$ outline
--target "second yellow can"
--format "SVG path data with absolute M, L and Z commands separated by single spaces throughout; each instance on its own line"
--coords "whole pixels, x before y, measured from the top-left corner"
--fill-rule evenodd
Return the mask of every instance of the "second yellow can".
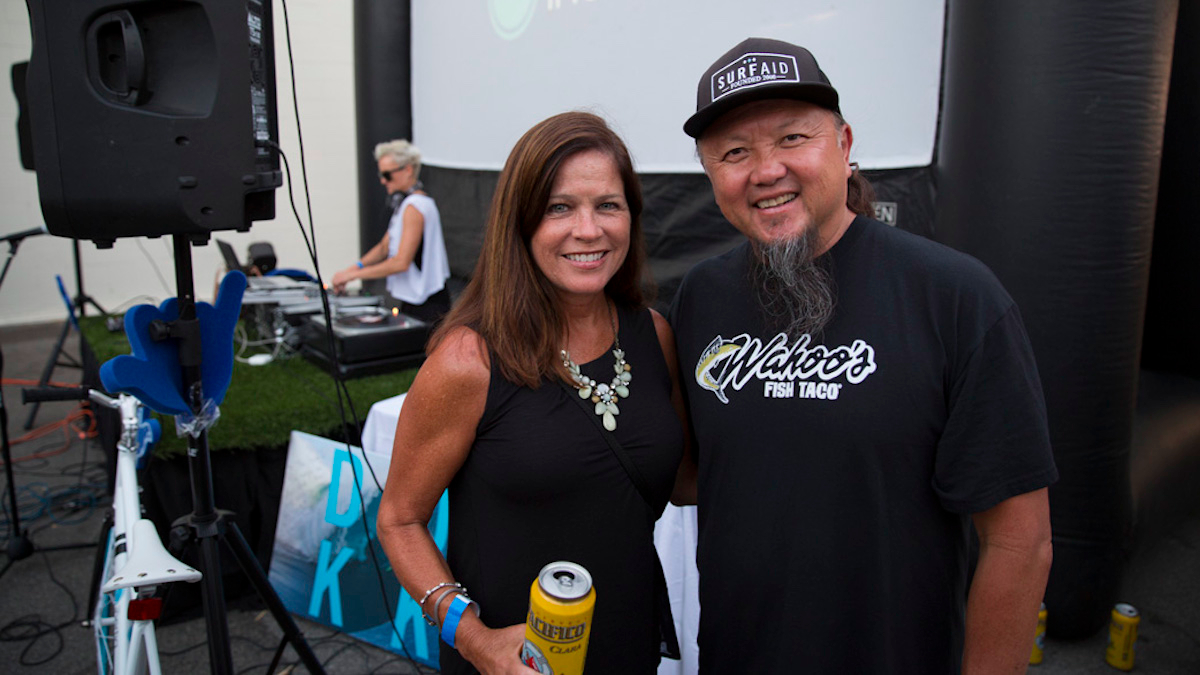
M 1140 618 L 1138 611 L 1131 605 L 1124 603 L 1119 603 L 1112 609 L 1108 645 L 1106 651 L 1106 662 L 1115 668 L 1125 671 L 1132 670 L 1134 665 L 1135 647 L 1137 636 L 1137 629 Z
M 1043 660 L 1044 654 L 1044 646 L 1046 627 L 1046 623 L 1048 615 L 1044 601 L 1040 606 L 1035 634 L 1035 638 L 1029 663 L 1032 665 L 1040 664 Z

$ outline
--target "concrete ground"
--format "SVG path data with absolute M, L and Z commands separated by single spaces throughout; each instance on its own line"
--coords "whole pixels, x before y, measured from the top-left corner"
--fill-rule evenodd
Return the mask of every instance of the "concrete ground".
M 91 633 L 78 625 L 86 610 L 94 552 L 93 542 L 103 519 L 101 454 L 95 442 L 83 442 L 60 430 L 40 439 L 16 444 L 12 451 L 23 525 L 38 549 L 31 557 L 13 562 L 0 581 L 0 670 L 9 673 L 52 673 L 65 675 L 96 672 Z M 1131 558 L 1120 597 L 1141 611 L 1135 672 L 1169 675 L 1200 674 L 1200 519 L 1197 514 Z M 328 673 L 430 673 L 401 658 L 321 626 L 300 620 L 301 627 Z M 283 632 L 253 598 L 232 603 L 228 614 L 235 673 L 265 672 Z M 5 380 L 37 379 L 50 356 L 61 325 L 0 328 Z M 208 673 L 205 623 L 201 617 L 161 626 L 157 632 L 165 673 Z M 1035 675 L 1066 675 L 1118 672 L 1104 664 L 1107 630 L 1085 640 L 1070 642 L 1047 640 L 1044 663 L 1029 668 Z M 3 390 L 10 440 L 22 437 L 29 408 L 21 404 L 19 385 L 5 385 Z M 40 426 L 64 419 L 74 404 L 44 404 L 35 421 Z M 79 381 L 78 370 L 58 366 L 52 379 L 72 383 Z M 8 495 L 4 496 L 5 511 L 0 517 L 0 539 L 9 540 Z M 289 648 L 278 672 L 287 672 L 299 660 Z M 70 339 L 64 350 L 68 355 L 78 355 L 77 341 Z M 59 550 L 54 547 L 82 543 L 89 547 Z M 6 555 L 0 555 L 0 568 L 10 563 Z

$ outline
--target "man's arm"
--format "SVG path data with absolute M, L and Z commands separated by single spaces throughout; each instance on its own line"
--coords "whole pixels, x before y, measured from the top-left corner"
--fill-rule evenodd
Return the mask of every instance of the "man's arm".
M 980 543 L 979 558 L 968 597 L 963 667 L 963 675 L 977 675 L 985 673 L 1025 673 L 1027 668 L 1035 632 L 1038 612 L 1048 578 L 1052 557 L 1051 531 L 1047 488 L 1011 497 L 992 508 L 973 516 Z

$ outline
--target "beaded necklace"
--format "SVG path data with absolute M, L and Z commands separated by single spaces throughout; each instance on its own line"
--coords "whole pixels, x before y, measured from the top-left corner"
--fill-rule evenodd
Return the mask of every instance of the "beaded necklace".
M 591 399 L 595 406 L 594 410 L 596 415 L 601 416 L 604 428 L 612 433 L 616 428 L 616 416 L 619 415 L 618 400 L 628 398 L 631 379 L 631 366 L 624 359 L 625 354 L 620 346 L 614 309 L 610 303 L 610 319 L 613 331 L 615 348 L 612 352 L 615 359 L 613 380 L 609 384 L 599 383 L 581 373 L 579 366 L 572 360 L 567 350 L 560 350 L 564 365 L 579 388 L 578 392 L 581 399 Z

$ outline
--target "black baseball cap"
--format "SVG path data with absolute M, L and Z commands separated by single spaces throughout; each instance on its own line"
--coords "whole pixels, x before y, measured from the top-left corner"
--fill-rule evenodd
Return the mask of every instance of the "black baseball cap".
M 839 113 L 839 97 L 813 56 L 807 49 L 782 41 L 764 38 L 748 38 L 715 61 L 705 72 L 698 83 L 696 112 L 685 122 L 683 129 L 690 137 L 699 138 L 706 128 L 720 116 L 738 106 L 757 100 L 782 98 L 807 101 Z

